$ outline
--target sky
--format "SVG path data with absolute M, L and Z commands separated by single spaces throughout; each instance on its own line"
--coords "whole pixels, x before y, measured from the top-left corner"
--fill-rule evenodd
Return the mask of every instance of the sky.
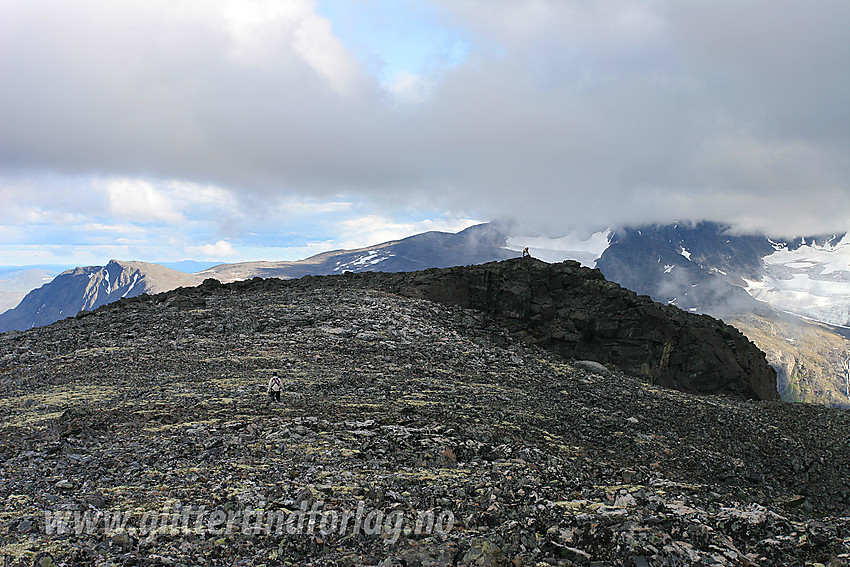
M 303 0 L 0 0 L 0 265 L 54 264 L 97 265 L 112 259 L 228 261 L 297 259 L 331 249 L 360 247 L 428 230 L 456 231 L 490 219 L 516 219 L 530 231 L 553 237 L 633 224 L 712 220 L 780 236 L 848 231 L 850 222 L 850 2 L 843 0 Z

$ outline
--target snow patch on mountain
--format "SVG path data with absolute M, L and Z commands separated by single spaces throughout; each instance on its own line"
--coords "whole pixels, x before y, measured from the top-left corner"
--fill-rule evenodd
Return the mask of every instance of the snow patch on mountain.
M 395 254 L 383 252 L 379 250 L 372 250 L 367 253 L 352 260 L 347 262 L 337 261 L 335 266 L 332 272 L 358 271 L 356 268 L 360 268 L 368 266 L 374 266 L 395 256 Z
M 846 235 L 839 241 L 822 244 L 809 241 L 794 249 L 771 241 L 776 251 L 764 258 L 765 275 L 758 281 L 746 280 L 746 289 L 751 296 L 767 303 L 777 309 L 831 324 L 845 326 L 850 324 L 850 236 Z
M 139 277 L 139 273 L 135 273 L 133 277 L 133 280 L 129 288 L 122 294 L 121 298 L 127 297 L 127 296 L 133 289 L 136 285 L 138 281 Z

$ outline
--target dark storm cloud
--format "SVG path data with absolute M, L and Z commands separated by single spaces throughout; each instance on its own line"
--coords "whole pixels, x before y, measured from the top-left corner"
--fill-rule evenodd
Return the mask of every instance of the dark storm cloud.
M 462 24 L 473 44 L 465 63 L 421 80 L 429 93 L 424 100 L 398 101 L 332 36 L 307 0 L 274 10 L 275 3 L 236 3 L 258 9 L 234 13 L 229 3 L 5 2 L 0 12 L 0 160 L 7 173 L 31 169 L 58 173 L 161 177 L 216 183 L 252 197 L 288 191 L 321 195 L 358 192 L 380 201 L 427 200 L 439 205 L 496 217 L 512 216 L 554 232 L 570 227 L 707 218 L 783 232 L 845 231 L 850 223 L 850 46 L 845 29 L 850 17 L 848 2 L 783 0 L 735 2 L 440 2 L 444 16 Z

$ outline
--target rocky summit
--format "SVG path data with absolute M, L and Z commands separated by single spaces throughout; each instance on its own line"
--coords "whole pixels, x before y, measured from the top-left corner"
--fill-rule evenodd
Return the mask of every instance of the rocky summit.
M 847 565 L 850 554 L 850 416 L 843 410 L 723 395 L 700 395 L 661 387 L 652 371 L 629 373 L 584 357 L 594 340 L 614 346 L 612 335 L 638 343 L 640 337 L 613 330 L 604 311 L 584 310 L 602 332 L 588 336 L 581 318 L 569 329 L 569 314 L 580 312 L 545 282 L 516 306 L 526 283 L 510 283 L 521 262 L 457 271 L 441 285 L 436 271 L 382 279 L 380 275 L 217 283 L 124 300 L 42 328 L 0 335 L 0 483 L 4 504 L 0 522 L 1 554 L 8 565 L 235 565 L 530 566 Z M 622 312 L 623 330 L 644 302 L 585 274 L 594 286 Z M 548 268 L 531 263 L 529 274 L 565 278 L 576 266 Z M 275 372 L 283 383 L 280 403 L 270 402 L 265 388 Z M 648 329 L 674 325 L 675 316 L 662 310 Z M 731 335 L 721 343 L 737 352 L 744 348 Z
M 778 399 L 775 370 L 767 363 L 765 356 L 738 330 L 714 318 L 685 312 L 673 305 L 663 305 L 606 280 L 600 271 L 587 268 L 573 261 L 550 264 L 529 257 L 474 266 L 392 274 L 361 273 L 349 275 L 352 281 L 406 295 L 483 311 L 507 328 L 524 336 L 526 342 L 538 344 L 567 358 L 587 359 L 611 364 L 629 373 L 645 377 L 654 383 L 685 391 L 708 393 L 724 392 L 748 398 Z

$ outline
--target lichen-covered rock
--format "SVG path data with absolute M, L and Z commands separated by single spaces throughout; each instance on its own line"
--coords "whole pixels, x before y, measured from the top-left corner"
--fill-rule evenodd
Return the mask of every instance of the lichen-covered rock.
M 486 539 L 482 539 L 473 542 L 469 549 L 463 557 L 463 564 L 472 567 L 509 567 L 510 563 L 508 559 L 499 547 Z
M 114 303 L 87 316 L 20 333 L 0 335 L 0 467 L 0 554 L 7 563 L 32 565 L 39 553 L 49 553 L 57 565 L 290 565 L 341 566 L 464 565 L 465 560 L 514 566 L 625 565 L 840 565 L 850 553 L 850 417 L 846 412 L 819 407 L 685 393 L 661 387 L 607 365 L 565 359 L 483 313 L 372 289 L 351 277 L 286 282 L 263 280 L 197 288 Z M 270 405 L 265 389 L 271 372 L 282 375 L 282 403 Z

